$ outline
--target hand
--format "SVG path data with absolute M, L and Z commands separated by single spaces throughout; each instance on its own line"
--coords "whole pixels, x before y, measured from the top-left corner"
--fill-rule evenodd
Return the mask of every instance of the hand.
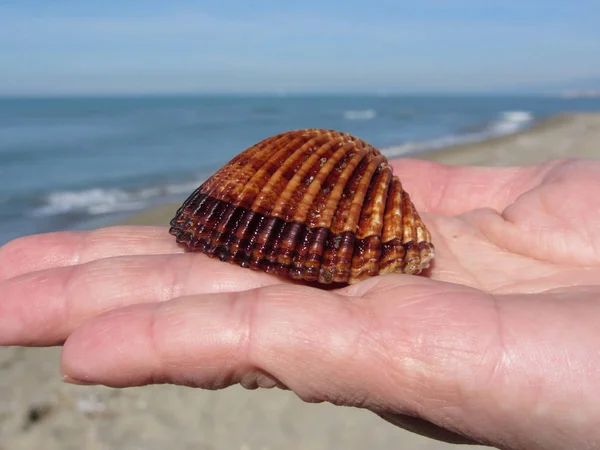
M 365 408 L 404 428 L 450 442 L 478 442 L 509 449 L 599 448 L 600 440 L 600 260 L 600 161 L 566 160 L 522 168 L 485 168 L 449 167 L 420 160 L 394 161 L 395 169 L 433 235 L 437 259 L 427 276 L 387 275 L 337 290 L 323 290 L 299 285 L 182 250 L 163 227 L 117 227 L 88 232 L 64 232 L 21 238 L 0 248 L 0 345 L 63 345 L 62 370 L 68 381 L 122 387 L 167 382 L 216 390 L 238 382 L 248 388 L 277 386 L 290 389 L 307 402 L 323 401 Z

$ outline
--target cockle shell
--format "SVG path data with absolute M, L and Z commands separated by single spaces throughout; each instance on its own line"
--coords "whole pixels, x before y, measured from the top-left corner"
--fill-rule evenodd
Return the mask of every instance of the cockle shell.
M 237 265 L 302 280 L 328 284 L 334 282 L 353 283 L 375 275 L 393 273 L 417 274 L 429 266 L 434 254 L 431 236 L 386 158 L 370 144 L 346 133 L 319 129 L 306 129 L 286 132 L 266 139 L 240 153 L 208 179 L 186 199 L 171 222 L 170 233 L 189 248 Z

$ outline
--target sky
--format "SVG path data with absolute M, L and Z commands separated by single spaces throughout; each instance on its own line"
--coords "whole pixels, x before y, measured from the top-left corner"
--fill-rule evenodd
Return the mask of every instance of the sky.
M 600 79 L 600 0 L 409 0 L 305 0 L 294 2 L 278 0 L 144 1 L 3 0 L 0 4 L 0 95 L 225 92 L 489 92 L 522 87 L 557 86 L 574 87 L 578 80 Z

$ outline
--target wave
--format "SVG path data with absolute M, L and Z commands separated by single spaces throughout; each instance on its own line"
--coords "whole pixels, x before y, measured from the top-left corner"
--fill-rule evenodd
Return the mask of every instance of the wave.
M 70 190 L 56 191 L 49 194 L 42 199 L 42 205 L 29 214 L 34 217 L 44 217 L 76 213 L 93 216 L 122 212 L 132 212 L 144 209 L 152 205 L 175 199 L 183 194 L 191 193 L 204 179 L 196 180 L 196 181 L 135 190 L 94 188 L 79 190 Z
M 376 110 L 372 109 L 365 110 L 350 110 L 344 111 L 343 115 L 346 120 L 370 120 L 375 119 L 377 115 Z
M 489 138 L 513 134 L 523 129 L 529 125 L 534 121 L 534 117 L 532 113 L 527 111 L 506 111 L 501 113 L 497 119 L 493 120 L 484 126 L 480 131 L 449 135 L 429 140 L 407 142 L 401 145 L 388 147 L 382 150 L 385 155 L 390 158 L 432 150 L 439 149 L 461 144 L 482 141 Z
M 496 134 L 509 134 L 518 131 L 533 121 L 533 113 L 526 111 L 506 111 L 501 113 L 501 118 L 491 123 L 491 131 Z

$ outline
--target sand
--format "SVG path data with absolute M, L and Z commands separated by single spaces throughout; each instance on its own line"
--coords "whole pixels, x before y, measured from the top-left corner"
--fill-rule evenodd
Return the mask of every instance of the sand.
M 441 450 L 457 447 L 412 434 L 394 427 L 368 411 L 337 407 L 327 404 L 305 404 L 290 392 L 276 390 L 246 391 L 237 386 L 216 392 L 165 385 L 125 389 L 73 386 L 62 383 L 59 368 L 60 348 L 38 348 L 0 348 L 0 450 L 25 449 L 65 450 L 78 449 L 249 449 L 420 449 Z M 419 157 L 448 164 L 479 165 L 515 165 L 532 164 L 560 157 L 600 158 L 600 114 L 574 114 L 561 115 L 544 121 L 525 131 L 514 135 L 425 154 Z M 165 225 L 179 205 L 167 205 L 137 215 L 127 220 L 128 224 Z

